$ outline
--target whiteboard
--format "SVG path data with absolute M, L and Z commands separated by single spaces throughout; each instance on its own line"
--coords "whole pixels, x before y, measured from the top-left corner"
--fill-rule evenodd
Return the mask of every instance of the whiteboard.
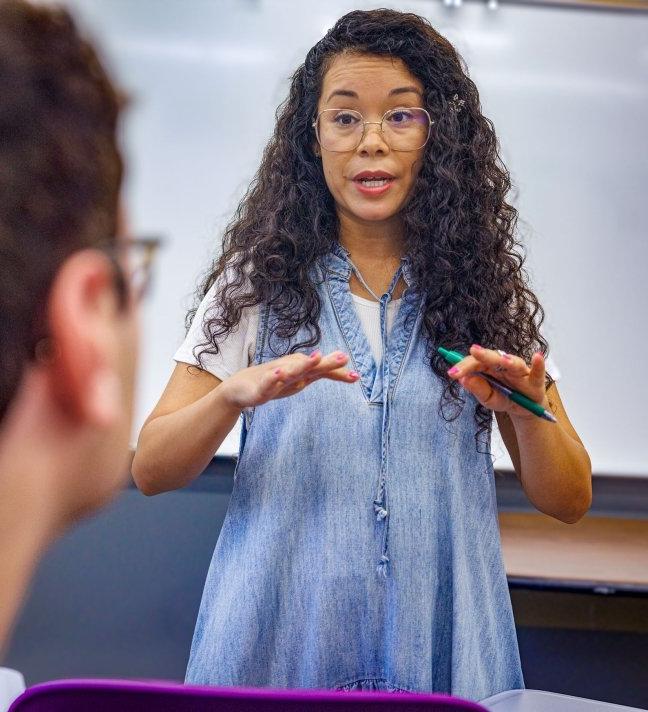
M 101 45 L 118 80 L 133 96 L 123 132 L 129 168 L 125 196 L 134 233 L 160 232 L 168 241 L 157 268 L 153 293 L 142 314 L 141 366 L 133 438 L 161 393 L 173 367 L 172 355 L 184 336 L 183 320 L 200 276 L 218 249 L 221 232 L 257 167 L 262 150 L 272 131 L 274 111 L 286 94 L 288 78 L 311 47 L 341 14 L 351 9 L 389 6 L 424 14 L 461 52 L 480 91 L 485 114 L 494 120 L 505 159 L 515 182 L 533 285 L 548 313 L 545 331 L 561 372 L 560 391 L 572 420 L 590 452 L 595 473 L 648 476 L 648 442 L 644 403 L 648 396 L 643 364 L 648 348 L 646 270 L 648 263 L 648 213 L 646 202 L 648 179 L 648 14 L 507 5 L 493 11 L 477 1 L 448 9 L 440 1 L 398 2 L 257 0 L 76 0 L 72 3 L 86 28 Z M 233 432 L 220 451 L 236 453 L 238 436 Z M 501 455 L 495 465 L 506 466 L 510 461 Z

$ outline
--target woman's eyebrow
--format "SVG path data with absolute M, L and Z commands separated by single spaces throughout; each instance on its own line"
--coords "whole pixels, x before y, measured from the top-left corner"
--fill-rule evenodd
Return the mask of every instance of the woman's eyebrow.
M 408 93 L 414 93 L 422 97 L 421 92 L 414 86 L 405 86 L 393 89 L 389 92 L 389 96 L 398 95 Z M 327 103 L 335 96 L 343 96 L 358 99 L 359 97 L 355 91 L 343 89 L 339 89 L 332 92 L 327 99 Z
M 331 100 L 332 97 L 337 96 L 342 96 L 354 98 L 359 98 L 357 93 L 350 90 L 340 89 L 332 92 L 328 97 L 327 102 Z
M 403 87 L 399 87 L 394 89 L 389 92 L 389 96 L 397 95 L 407 93 L 415 93 L 421 97 L 423 96 L 420 91 L 414 86 L 407 86 Z

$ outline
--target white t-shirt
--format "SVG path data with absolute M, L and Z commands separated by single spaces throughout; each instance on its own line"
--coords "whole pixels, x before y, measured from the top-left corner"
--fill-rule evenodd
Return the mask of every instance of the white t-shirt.
M 221 380 L 252 364 L 255 353 L 260 310 L 258 305 L 243 310 L 238 326 L 219 343 L 219 354 L 203 354 L 203 367 Z M 203 324 L 206 315 L 213 314 L 213 301 L 217 285 L 214 284 L 201 302 L 184 341 L 174 356 L 175 361 L 198 365 L 192 351 L 197 344 L 204 343 Z M 376 363 L 382 359 L 382 342 L 380 326 L 380 308 L 378 303 L 352 294 L 353 301 Z M 390 301 L 387 307 L 387 330 L 389 334 L 401 300 Z M 341 342 L 338 349 L 345 352 L 346 346 Z
M 243 310 L 239 324 L 219 344 L 219 351 L 217 355 L 204 353 L 202 357 L 204 369 L 223 381 L 238 371 L 252 365 L 255 353 L 260 310 L 258 305 Z M 192 352 L 195 346 L 204 342 L 203 325 L 206 316 L 213 316 L 214 305 L 213 301 L 218 283 L 215 283 L 206 294 L 198 308 L 186 337 L 174 356 L 175 361 L 195 365 L 199 364 Z M 351 294 L 353 301 L 376 363 L 380 363 L 382 356 L 382 342 L 380 326 L 380 303 Z M 401 300 L 390 301 L 387 308 L 387 330 L 389 334 Z M 546 362 L 547 371 L 553 376 L 554 380 L 558 380 L 559 372 L 550 355 Z M 346 352 L 346 344 L 340 342 L 338 349 Z

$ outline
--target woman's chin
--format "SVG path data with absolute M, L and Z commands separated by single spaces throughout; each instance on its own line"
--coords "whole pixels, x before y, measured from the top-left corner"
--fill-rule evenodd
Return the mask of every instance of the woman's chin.
M 398 211 L 386 206 L 374 205 L 370 206 L 355 206 L 350 212 L 352 217 L 361 222 L 370 222 L 380 223 L 388 221 L 394 218 L 398 213 Z

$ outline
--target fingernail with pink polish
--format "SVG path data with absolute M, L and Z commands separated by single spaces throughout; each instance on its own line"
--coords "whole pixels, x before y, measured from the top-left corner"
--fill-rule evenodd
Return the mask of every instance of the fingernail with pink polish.
M 512 361 L 512 356 L 507 353 L 503 353 L 502 356 L 503 359 L 507 361 Z
M 353 371 L 349 373 L 349 377 L 356 379 L 360 377 L 360 375 L 357 371 Z
M 345 360 L 346 359 L 346 355 L 344 354 L 339 354 L 336 356 L 336 360 L 339 362 L 341 362 Z
M 455 366 L 448 370 L 448 374 L 453 376 L 459 373 L 459 368 Z
M 473 343 L 472 348 L 478 349 L 476 350 L 480 350 L 483 348 L 478 344 L 474 344 Z

